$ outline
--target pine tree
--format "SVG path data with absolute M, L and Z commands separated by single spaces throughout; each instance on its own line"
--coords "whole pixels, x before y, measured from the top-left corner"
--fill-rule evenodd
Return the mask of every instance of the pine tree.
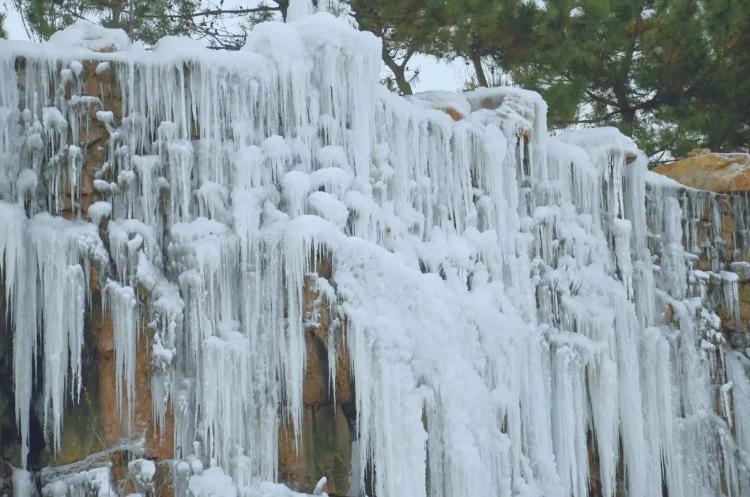
M 534 3 L 523 0 L 467 0 L 463 2 L 446 2 L 447 13 L 446 18 L 450 24 L 439 31 L 438 37 L 428 50 L 432 55 L 449 59 L 461 57 L 471 62 L 475 73 L 477 86 L 492 86 L 492 81 L 486 76 L 483 61 L 490 57 L 493 61 L 493 65 L 500 68 L 509 67 L 514 61 L 523 59 L 523 54 L 533 43 L 534 27 L 539 11 Z
M 518 84 L 541 92 L 550 104 L 550 120 L 557 126 L 576 124 L 613 125 L 635 138 L 643 149 L 656 160 L 684 155 L 691 147 L 704 146 L 723 150 L 740 148 L 748 143 L 747 93 L 741 93 L 748 86 L 741 74 L 748 71 L 747 41 L 748 9 L 731 0 L 708 1 L 682 0 L 549 0 L 540 14 L 533 46 L 509 65 Z
M 383 40 L 383 62 L 392 72 L 393 87 L 403 94 L 411 94 L 411 83 L 418 75 L 418 70 L 412 70 L 409 66 L 412 57 L 417 53 L 428 54 L 443 59 L 454 59 L 462 57 L 471 62 L 474 68 L 478 86 L 487 86 L 491 84 L 484 72 L 482 60 L 493 56 L 497 63 L 505 64 L 505 56 L 518 58 L 517 51 L 523 51 L 528 45 L 534 33 L 532 28 L 537 10 L 533 3 L 523 0 L 466 0 L 459 2 L 448 0 L 349 0 L 360 28 L 371 31 Z
M 7 38 L 7 34 L 4 27 L 5 20 L 6 14 L 4 13 L 0 13 L 0 38 Z
M 244 7 L 224 7 L 224 0 L 211 1 L 189 0 L 15 0 L 15 6 L 22 16 L 32 36 L 39 40 L 48 39 L 53 33 L 70 25 L 80 19 L 86 19 L 110 27 L 124 29 L 132 39 L 152 44 L 165 35 L 189 35 L 199 39 L 206 39 L 212 48 L 237 49 L 243 45 L 247 31 L 252 25 L 274 18 L 285 19 L 289 0 L 263 0 Z
M 382 59 L 394 76 L 386 81 L 389 86 L 403 94 L 412 94 L 411 84 L 418 75 L 418 71 L 411 70 L 409 64 L 413 56 L 418 53 L 431 53 L 436 51 L 430 48 L 438 41 L 440 31 L 451 25 L 449 1 L 443 0 L 350 0 L 349 2 L 360 29 L 370 31 L 383 40 Z
M 53 33 L 70 25 L 80 19 L 85 19 L 99 22 L 104 26 L 124 29 L 132 39 L 137 39 L 151 44 L 161 37 L 170 34 L 186 34 L 190 26 L 185 16 L 195 10 L 200 0 L 57 0 L 53 2 L 48 0 L 15 0 L 16 8 L 21 14 L 32 36 L 40 40 L 48 39 Z

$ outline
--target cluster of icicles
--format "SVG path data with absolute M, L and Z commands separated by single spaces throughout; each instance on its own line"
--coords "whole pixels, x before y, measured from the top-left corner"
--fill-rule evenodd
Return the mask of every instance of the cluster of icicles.
M 747 495 L 750 490 L 746 450 L 750 450 L 750 360 L 725 344 L 716 312 L 725 307 L 738 317 L 737 278 L 715 255 L 711 274 L 692 268 L 702 248 L 696 225 L 711 197 L 654 178 L 634 144 L 611 128 L 547 136 L 545 103 L 535 94 L 505 87 L 459 95 L 427 94 L 404 100 L 378 86 L 380 41 L 325 13 L 286 24 L 261 24 L 250 34 L 246 48 L 238 53 L 211 53 L 184 40 L 165 39 L 151 52 L 135 46 L 108 54 L 77 48 L 0 43 L 0 263 L 13 348 L 17 424 L 27 452 L 33 382 L 42 384 L 44 425 L 51 444 L 59 449 L 66 396 L 78 397 L 91 266 L 98 266 L 106 305 L 114 322 L 117 382 L 123 412 L 133 410 L 136 345 L 141 321 L 154 328 L 152 394 L 156 423 L 163 429 L 168 404 L 174 407 L 175 452 L 224 469 L 240 489 L 249 482 L 277 480 L 278 430 L 287 423 L 299 438 L 305 358 L 303 283 L 320 256 L 332 257 L 333 277 L 318 284 L 335 317 L 330 335 L 344 331 L 356 394 L 356 433 L 350 496 L 364 495 L 366 473 L 376 496 L 588 496 L 592 480 L 600 481 L 602 495 L 661 496 Z M 92 124 L 93 109 L 109 135 L 106 159 L 92 179 L 99 200 L 84 211 L 79 204 L 86 150 L 78 136 Z M 109 74 L 121 94 L 121 110 L 85 92 L 84 61 Z M 448 107 L 464 115 L 457 123 L 439 109 Z M 711 277 L 720 278 L 722 292 L 709 292 Z M 107 219 L 108 240 L 100 240 L 98 226 Z M 138 302 L 138 287 L 148 289 L 148 302 Z M 747 220 L 748 209 L 739 202 L 735 214 Z M 338 352 L 330 340 L 331 366 Z

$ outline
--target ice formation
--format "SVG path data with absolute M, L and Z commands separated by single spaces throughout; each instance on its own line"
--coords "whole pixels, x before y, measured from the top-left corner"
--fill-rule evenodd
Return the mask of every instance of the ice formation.
M 746 495 L 750 490 L 747 459 L 750 448 L 750 362 L 742 350 L 731 350 L 720 331 L 719 309 L 738 320 L 737 273 L 724 265 L 715 245 L 699 246 L 700 230 L 721 238 L 720 212 L 704 227 L 704 211 L 719 208 L 715 196 L 685 188 L 647 172 L 646 161 L 633 142 L 611 128 L 547 135 L 545 102 L 534 93 L 512 88 L 485 89 L 460 95 L 426 94 L 404 99 L 378 87 L 380 41 L 325 13 L 310 15 L 309 3 L 297 0 L 290 7 L 290 24 L 262 23 L 250 33 L 245 49 L 235 53 L 210 52 L 185 40 L 164 39 L 150 52 L 111 33 L 78 26 L 42 46 L 0 41 L 0 265 L 14 350 L 14 389 L 18 426 L 27 452 L 33 381 L 41 383 L 50 444 L 59 447 L 65 397 L 76 397 L 92 263 L 97 265 L 114 327 L 117 381 L 124 416 L 132 411 L 135 350 L 144 324 L 153 330 L 151 391 L 156 422 L 163 431 L 168 404 L 174 406 L 175 490 L 178 495 L 293 495 L 278 484 L 278 431 L 289 425 L 299 445 L 306 352 L 303 286 L 322 261 L 332 260 L 332 277 L 318 279 L 319 290 L 343 331 L 356 393 L 356 439 L 350 496 L 587 496 L 595 479 L 604 497 Z M 86 208 L 82 201 L 84 147 L 78 138 L 91 124 L 92 108 L 109 135 L 106 158 L 91 181 L 99 201 Z M 122 99 L 119 112 L 84 92 L 85 65 L 94 63 L 96 75 L 111 73 Z M 152 483 L 153 467 L 141 459 L 130 468 L 146 492 Z M 748 221 L 747 203 L 737 203 L 734 217 Z M 70 482 L 60 481 L 47 494 L 64 495 Z M 696 260 L 707 253 L 712 267 L 698 270 Z M 463 116 L 457 123 L 442 111 L 449 107 Z M 744 256 L 747 240 L 738 240 L 734 249 Z M 91 52 L 106 46 L 121 51 Z

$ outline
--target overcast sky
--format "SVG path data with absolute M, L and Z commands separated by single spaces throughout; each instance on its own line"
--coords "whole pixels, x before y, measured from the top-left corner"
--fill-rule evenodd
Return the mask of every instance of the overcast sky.
M 459 60 L 451 63 L 440 61 L 433 57 L 424 55 L 415 55 L 409 65 L 410 68 L 418 68 L 420 73 L 418 81 L 413 87 L 415 92 L 438 90 L 455 91 L 463 87 L 465 81 L 469 80 L 469 72 L 465 64 Z M 20 16 L 12 6 L 10 0 L 2 0 L 2 7 L 7 13 L 5 26 L 9 39 L 28 40 Z M 383 67 L 383 75 L 389 74 L 387 68 Z

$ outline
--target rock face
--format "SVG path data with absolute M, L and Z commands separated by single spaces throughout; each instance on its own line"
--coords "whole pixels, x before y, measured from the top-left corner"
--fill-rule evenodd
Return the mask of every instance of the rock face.
M 657 167 L 652 171 L 669 178 L 684 186 L 674 188 L 683 213 L 686 230 L 686 240 L 695 259 L 694 268 L 707 272 L 708 293 L 737 292 L 738 309 L 721 308 L 719 314 L 722 320 L 722 328 L 734 343 L 746 343 L 746 334 L 750 329 L 750 275 L 747 270 L 750 253 L 750 226 L 747 211 L 750 200 L 750 155 L 738 153 L 732 154 L 713 153 L 705 149 L 697 149 L 684 159 Z
M 656 167 L 653 171 L 671 178 L 688 187 L 717 193 L 736 192 L 745 192 L 750 191 L 750 155 L 742 153 L 713 153 L 707 149 L 695 149 L 686 158 Z
M 79 25 L 47 53 L 0 43 L 0 151 L 12 158 L 0 166 L 0 314 L 8 318 L 0 322 L 0 495 L 67 497 L 129 495 L 192 497 L 292 496 L 294 491 L 338 496 L 408 497 L 486 495 L 743 497 L 750 489 L 745 452 L 750 450 L 750 361 L 746 352 L 750 313 L 750 206 L 744 193 L 697 190 L 646 172 L 645 160 L 631 141 L 613 129 L 581 130 L 550 138 L 546 129 L 546 105 L 538 95 L 509 87 L 455 95 L 432 93 L 403 100 L 376 89 L 380 45 L 327 15 L 286 25 L 263 25 L 248 38 L 248 51 L 218 54 L 169 38 L 147 53 L 128 46 L 121 36 Z M 54 381 L 63 357 L 65 382 Z
M 281 480 L 288 483 L 293 488 L 309 491 L 313 490 L 322 475 L 327 476 L 326 492 L 333 495 L 347 495 L 351 485 L 351 447 L 356 438 L 356 422 L 354 396 L 349 360 L 344 343 L 345 331 L 332 311 L 331 302 L 318 290 L 321 277 L 326 283 L 332 276 L 332 261 L 328 258 L 322 260 L 306 278 L 303 297 L 307 326 L 305 332 L 307 362 L 303 388 L 304 408 L 300 440 L 295 440 L 290 426 L 283 427 L 279 434 L 279 467 Z M 335 378 L 330 378 L 329 347 L 333 347 L 343 352 L 336 355 Z

